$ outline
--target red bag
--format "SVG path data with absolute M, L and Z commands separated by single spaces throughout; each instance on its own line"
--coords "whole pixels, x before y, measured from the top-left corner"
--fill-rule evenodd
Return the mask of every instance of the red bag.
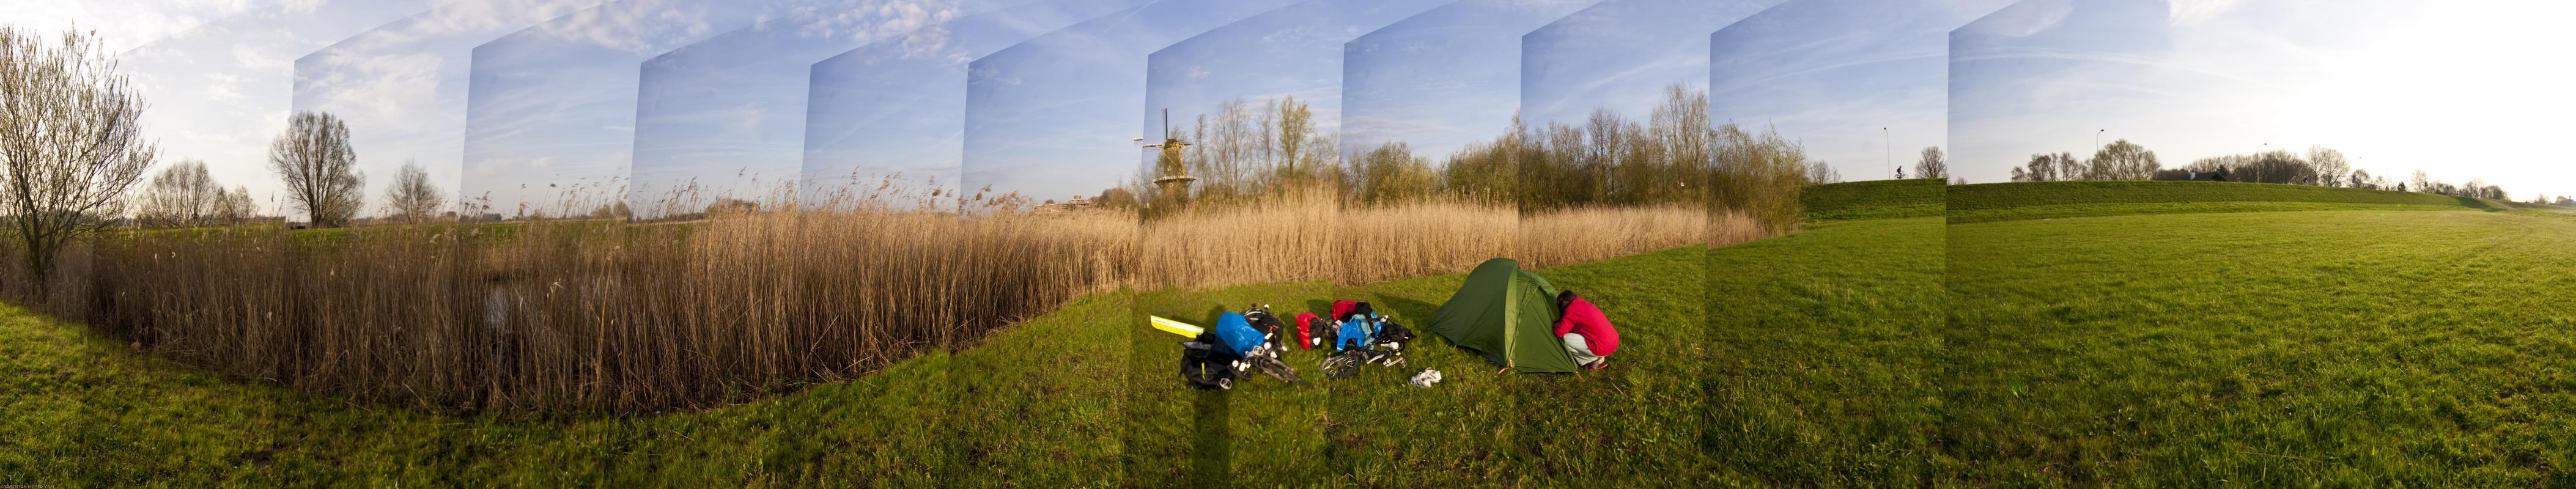
M 1301 311 L 1295 318 L 1295 332 L 1300 350 L 1311 349 L 1313 342 L 1311 338 L 1310 326 L 1318 317 L 1309 311 Z
M 1349 300 L 1340 300 L 1333 303 L 1330 319 L 1337 323 L 1346 320 L 1348 315 L 1356 309 L 1358 302 Z

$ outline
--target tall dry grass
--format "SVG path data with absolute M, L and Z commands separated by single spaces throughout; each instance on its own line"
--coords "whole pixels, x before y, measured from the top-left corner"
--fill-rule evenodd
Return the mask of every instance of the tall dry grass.
M 1681 204 L 1632 207 L 1591 207 L 1521 214 L 1519 221 L 1519 256 L 1525 267 L 1547 267 L 1603 260 L 1704 242 L 1709 215 L 1700 207 Z
M 1706 230 L 1706 243 L 1711 247 L 1720 247 L 1749 242 L 1785 234 L 1779 227 L 1766 225 L 1749 213 L 1740 210 L 1724 209 L 1715 209 L 1708 214 Z
M 476 226 L 447 224 L 297 231 L 268 228 L 137 232 L 104 238 L 87 254 L 88 286 L 65 289 L 76 307 L 51 307 L 168 357 L 251 378 L 376 401 L 429 407 L 631 411 L 715 405 L 788 389 L 802 382 L 863 374 L 930 348 L 961 348 L 1012 321 L 1045 313 L 1078 296 L 1125 285 L 1134 273 L 1135 219 L 1127 213 L 1039 215 L 1009 212 L 910 211 L 876 206 L 828 210 L 720 214 L 700 221 L 643 226 L 609 221 L 555 221 Z
M 1462 272 L 1493 256 L 1517 257 L 1532 266 L 1566 265 L 1686 244 L 1701 234 L 1700 213 L 1677 207 L 1587 209 L 1526 216 L 1499 204 L 1439 201 L 1347 207 L 1328 190 L 1188 210 L 1146 222 L 1126 212 L 1022 213 L 1010 198 L 956 200 L 955 194 L 865 194 L 854 204 L 799 210 L 792 195 L 773 196 L 768 211 L 718 212 L 701 220 L 631 224 L 615 219 L 397 225 L 301 231 L 272 226 L 121 232 L 65 256 L 50 308 L 165 356 L 248 378 L 384 403 L 463 409 L 643 411 L 733 403 L 811 382 L 864 374 L 932 348 L 966 348 L 1010 322 L 1044 314 L 1081 295 L 1124 287 L 1183 288 L 1284 281 L 1329 281 L 1344 285 Z M 20 298 L 34 288 L 15 269 L 0 269 Z M 551 215 L 576 215 L 596 203 L 566 200 Z
M 1463 272 L 1492 257 L 1514 257 L 1531 267 L 1546 267 L 1603 260 L 1704 242 L 1707 212 L 1696 206 L 1604 207 L 1524 214 L 1509 206 L 1480 202 L 1430 199 L 1375 205 L 1346 205 L 1331 192 L 1293 192 L 1262 200 L 1203 206 L 1151 219 L 1143 223 L 1139 286 L 1145 288 L 1194 288 L 1283 281 L 1327 281 L 1347 285 Z

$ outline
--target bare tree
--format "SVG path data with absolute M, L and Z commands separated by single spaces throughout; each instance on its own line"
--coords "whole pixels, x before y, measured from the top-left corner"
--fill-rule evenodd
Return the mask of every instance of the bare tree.
M 213 216 L 214 220 L 227 224 L 238 224 L 255 218 L 258 211 L 257 206 L 246 187 L 237 187 L 233 190 L 224 194 Z
M 1309 149 L 1309 139 L 1314 136 L 1313 115 L 1307 105 L 1297 101 L 1291 96 L 1279 100 L 1274 107 L 1278 115 L 1276 144 L 1279 158 L 1278 169 L 1289 175 L 1304 176 L 1312 172 L 1308 161 L 1314 158 L 1305 151 Z
M 2149 180 L 2162 168 L 2155 153 L 2125 139 L 2120 139 L 2098 150 L 2092 159 L 2086 179 L 2099 180 Z
M 2315 167 L 2320 184 L 2326 186 L 2341 186 L 2345 183 L 2345 177 L 2353 171 L 2345 157 L 2339 150 L 2318 146 L 2312 146 L 2309 151 L 2308 162 Z
M 138 218 L 151 225 L 180 227 L 205 225 L 214 221 L 220 207 L 227 204 L 228 192 L 213 180 L 207 167 L 201 160 L 182 160 L 155 175 L 145 188 L 138 211 Z
M 428 174 L 416 161 L 407 161 L 387 189 L 387 211 L 391 217 L 404 220 L 421 220 L 433 217 L 439 208 L 445 204 L 445 198 L 440 190 L 432 183 Z
M 2431 182 L 2427 173 L 2421 170 L 2415 170 L 2408 181 L 2412 183 L 2412 187 L 2419 192 L 2429 192 Z
M 138 121 L 146 103 L 93 32 L 70 31 L 51 41 L 33 31 L 0 26 L 0 173 L 0 212 L 6 212 L 29 269 L 44 294 L 56 254 L 67 244 L 83 238 L 107 224 L 107 216 L 121 214 L 126 194 L 141 179 L 158 154 L 155 144 L 145 141 Z
M 1920 159 L 1915 167 L 1918 178 L 1927 178 L 1940 179 L 1948 177 L 1945 154 L 1939 146 L 1931 146 L 1922 150 Z
M 1811 185 L 1822 184 L 1840 183 L 1842 179 L 1838 172 L 1824 161 L 1810 161 L 1807 166 L 1805 177 L 1806 183 Z
M 313 228 L 344 226 L 362 205 L 363 175 L 353 169 L 356 161 L 347 126 L 334 115 L 318 112 L 301 112 L 293 116 L 286 131 L 271 142 L 270 157 L 272 168 L 282 179 L 295 208 L 306 212 Z

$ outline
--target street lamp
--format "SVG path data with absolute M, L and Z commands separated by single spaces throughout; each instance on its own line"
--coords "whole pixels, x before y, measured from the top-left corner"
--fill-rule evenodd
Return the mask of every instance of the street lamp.
M 2099 139 L 2103 133 L 2107 131 L 2107 129 L 2101 129 L 2097 131 L 2095 140 L 2095 144 L 2092 146 L 2097 150 L 2102 147 Z

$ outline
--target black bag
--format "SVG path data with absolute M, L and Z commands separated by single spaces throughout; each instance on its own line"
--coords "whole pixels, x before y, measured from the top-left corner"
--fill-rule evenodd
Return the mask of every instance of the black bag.
M 1234 356 L 1220 351 L 1219 340 L 1211 333 L 1203 333 L 1191 341 L 1181 343 L 1185 347 L 1181 370 L 1185 382 L 1192 387 L 1202 389 L 1230 389 L 1232 382 L 1240 375 L 1232 366 Z

